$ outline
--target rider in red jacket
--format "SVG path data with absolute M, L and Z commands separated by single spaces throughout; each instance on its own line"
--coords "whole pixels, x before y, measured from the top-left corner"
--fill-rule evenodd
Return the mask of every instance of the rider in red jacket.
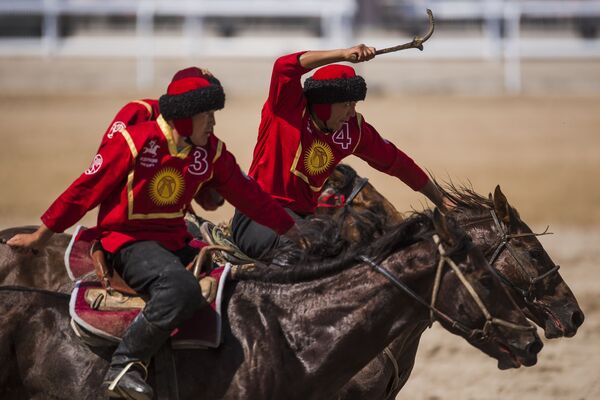
M 103 136 L 101 145 L 106 141 L 111 140 L 117 132 L 127 127 L 135 125 L 144 122 L 156 120 L 160 113 L 159 108 L 158 99 L 142 99 L 129 102 L 120 109 L 115 116 Z M 224 199 L 215 189 L 208 186 L 203 186 L 194 199 L 204 210 L 212 211 L 224 204 Z M 220 84 L 210 71 L 196 67 L 190 67 L 179 71 L 173 76 L 172 81 L 174 81 L 188 77 L 203 77 L 216 83 Z
M 313 213 L 323 185 L 336 166 L 347 156 L 356 155 L 378 170 L 397 177 L 414 190 L 422 193 L 438 206 L 443 206 L 443 197 L 420 167 L 407 155 L 386 139 L 355 110 L 356 102 L 365 99 L 367 87 L 363 78 L 357 75 L 352 67 L 331 63 L 346 61 L 355 63 L 370 60 L 375 56 L 375 48 L 359 45 L 352 48 L 326 51 L 309 51 L 290 54 L 277 59 L 273 68 L 268 98 L 263 107 L 257 141 L 249 174 L 262 188 L 276 199 L 296 218 L 302 218 Z M 255 223 L 241 210 L 236 210 L 232 225 L 234 240 L 244 253 L 255 258 L 262 258 L 279 245 L 279 235 L 271 229 Z M 301 76 L 319 66 L 323 66 L 306 80 L 303 88 L 301 82 Z
M 141 123 L 113 133 L 112 138 L 103 141 L 89 168 L 58 198 L 42 216 L 42 225 L 35 233 L 16 235 L 7 242 L 11 246 L 28 248 L 42 246 L 54 232 L 61 232 L 76 222 L 88 211 L 99 205 L 98 224 L 93 230 L 107 254 L 108 259 L 130 287 L 146 297 L 146 306 L 133 321 L 113 355 L 104 383 L 109 397 L 153 399 L 153 390 L 145 381 L 145 369 L 150 359 L 168 338 L 171 332 L 194 313 L 204 302 L 197 280 L 185 267 L 197 252 L 187 244 L 190 238 L 183 219 L 185 209 L 203 186 L 210 184 L 228 201 L 258 222 L 283 235 L 294 226 L 294 221 L 279 204 L 261 189 L 255 181 L 242 173 L 233 156 L 213 133 L 215 122 L 214 111 L 223 108 L 225 97 L 221 85 L 202 77 L 188 77 L 173 81 L 159 101 L 160 114 L 155 121 Z

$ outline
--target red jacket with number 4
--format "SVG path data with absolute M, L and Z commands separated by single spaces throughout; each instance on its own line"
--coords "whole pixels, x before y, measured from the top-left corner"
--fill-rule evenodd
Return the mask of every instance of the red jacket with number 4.
M 334 169 L 346 157 L 353 154 L 364 160 L 376 169 L 399 178 L 414 190 L 420 190 L 428 181 L 428 177 L 414 161 L 390 142 L 382 138 L 378 132 L 358 113 L 348 121 L 337 131 L 331 134 L 323 132 L 316 126 L 308 113 L 301 83 L 301 76 L 311 70 L 302 67 L 298 60 L 302 52 L 281 57 L 275 62 L 272 74 L 269 96 L 263 108 L 257 143 L 255 147 L 249 175 L 255 179 L 263 189 L 285 206 L 300 214 L 313 214 L 323 185 Z
M 139 124 L 117 132 L 110 140 L 104 140 L 90 167 L 60 196 L 42 216 L 42 220 L 53 232 L 61 232 L 76 222 L 89 210 L 99 205 L 98 224 L 95 230 L 105 249 L 110 252 L 114 252 L 127 243 L 143 240 L 156 240 L 169 250 L 179 249 L 190 239 L 183 217 L 185 208 L 204 185 L 210 184 L 227 200 L 250 217 L 282 234 L 295 223 L 278 203 L 260 189 L 256 183 L 243 174 L 231 153 L 227 151 L 225 144 L 212 134 L 206 146 L 187 146 L 179 151 L 176 147 L 171 128 L 160 115 L 156 121 Z

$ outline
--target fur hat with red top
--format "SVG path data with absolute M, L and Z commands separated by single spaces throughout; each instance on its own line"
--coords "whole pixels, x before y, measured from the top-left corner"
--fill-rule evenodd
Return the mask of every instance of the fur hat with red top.
M 337 64 L 331 64 L 317 70 L 312 77 L 307 78 L 304 84 L 304 92 L 309 104 L 328 104 L 364 100 L 366 96 L 367 87 L 363 78 L 355 73 L 355 70 L 349 66 Z
M 163 118 L 174 122 L 178 132 L 184 136 L 190 136 L 192 133 L 191 117 L 199 113 L 218 110 L 224 108 L 225 96 L 222 86 L 219 81 L 214 77 L 207 75 L 203 75 L 198 68 L 192 67 L 180 71 L 176 73 L 170 85 L 168 86 L 167 93 L 159 98 L 159 108 Z

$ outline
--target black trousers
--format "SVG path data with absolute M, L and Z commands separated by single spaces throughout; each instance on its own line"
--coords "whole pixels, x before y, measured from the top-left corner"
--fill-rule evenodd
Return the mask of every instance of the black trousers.
M 185 265 L 192 261 L 198 250 L 187 246 L 175 252 L 169 251 L 156 242 L 152 241 L 140 241 L 125 246 L 112 255 L 115 268 L 130 287 L 142 295 L 147 302 L 143 312 L 148 321 L 162 329 L 169 331 L 177 327 L 185 320 L 191 317 L 198 308 L 205 304 L 198 282 L 190 271 L 185 270 Z
M 232 223 L 232 233 L 233 239 L 237 247 L 250 257 L 259 260 L 269 260 L 271 252 L 285 243 L 286 239 L 281 237 L 278 233 L 267 227 L 256 222 L 238 210 L 236 208 Z M 296 221 L 302 220 L 304 217 L 297 214 L 289 209 L 285 208 L 286 212 Z

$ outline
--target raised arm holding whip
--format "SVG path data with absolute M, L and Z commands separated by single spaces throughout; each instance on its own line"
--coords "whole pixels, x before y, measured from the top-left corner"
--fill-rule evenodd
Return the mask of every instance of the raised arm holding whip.
M 390 142 L 384 139 L 355 109 L 357 101 L 365 99 L 367 88 L 365 80 L 356 74 L 352 67 L 333 63 L 342 62 L 357 63 L 372 60 L 376 55 L 409 48 L 420 48 L 433 32 L 433 17 L 430 12 L 430 31 L 422 38 L 416 38 L 410 43 L 379 51 L 363 44 L 345 49 L 298 52 L 281 57 L 275 61 L 268 98 L 264 104 L 257 142 L 249 174 L 262 188 L 282 204 L 295 219 L 301 219 L 313 213 L 323 185 L 336 166 L 346 157 L 353 154 L 364 160 L 377 170 L 397 177 L 414 190 L 421 192 L 439 207 L 444 207 L 445 201 L 424 172 L 412 159 Z M 268 258 L 271 251 L 280 246 L 283 239 L 273 231 L 253 222 L 237 209 L 232 224 L 233 237 L 240 249 L 253 258 L 262 259 Z M 305 81 L 304 88 L 301 83 L 302 75 L 317 67 L 321 67 Z

